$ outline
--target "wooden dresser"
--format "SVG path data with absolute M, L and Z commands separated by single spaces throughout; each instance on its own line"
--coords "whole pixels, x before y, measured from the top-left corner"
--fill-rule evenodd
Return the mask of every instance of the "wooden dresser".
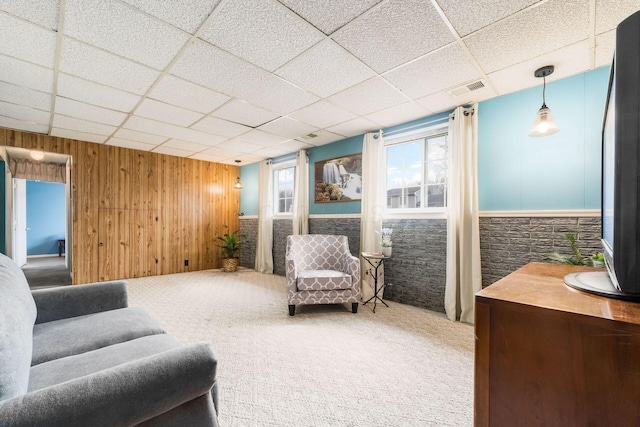
M 640 426 L 640 304 L 605 298 L 577 291 L 564 285 L 563 278 L 568 273 L 590 270 L 585 267 L 540 263 L 531 263 L 476 294 L 475 323 L 476 338 L 475 353 L 475 426 Z

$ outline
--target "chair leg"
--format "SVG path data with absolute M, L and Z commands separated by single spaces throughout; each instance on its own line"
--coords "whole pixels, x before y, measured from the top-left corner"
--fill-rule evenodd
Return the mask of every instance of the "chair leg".
M 288 306 L 289 308 L 289 314 L 290 316 L 294 316 L 295 312 L 295 305 L 290 305 Z
M 354 303 L 352 303 L 352 313 L 357 313 L 358 309 L 358 303 L 356 302 Z

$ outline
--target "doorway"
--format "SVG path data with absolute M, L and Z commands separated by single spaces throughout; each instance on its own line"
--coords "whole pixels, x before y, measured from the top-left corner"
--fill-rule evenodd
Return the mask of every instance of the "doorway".
M 4 181 L 0 187 L 4 189 L 5 238 L 3 252 L 14 260 L 23 270 L 32 289 L 72 284 L 71 265 L 71 198 L 70 179 L 71 157 L 66 155 L 36 151 L 37 158 L 33 156 L 34 151 L 12 147 L 0 147 L 0 156 L 3 160 L 0 165 L 0 176 Z

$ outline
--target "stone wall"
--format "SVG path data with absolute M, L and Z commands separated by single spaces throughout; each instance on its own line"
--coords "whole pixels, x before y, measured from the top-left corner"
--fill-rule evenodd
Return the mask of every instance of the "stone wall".
M 570 245 L 565 236 L 569 232 L 576 237 L 577 246 L 584 256 L 589 256 L 596 252 L 600 252 L 601 219 L 598 217 L 480 217 L 480 237 L 482 265 L 483 287 L 487 286 L 532 261 L 548 261 L 546 257 L 548 253 L 556 252 L 567 255 L 572 255 Z
M 532 261 L 546 261 L 546 255 L 554 251 L 571 256 L 571 250 L 564 234 L 571 233 L 576 236 L 578 246 L 584 256 L 588 256 L 600 251 L 600 217 L 480 217 L 481 262 L 483 279 L 483 288 Z M 446 275 L 446 219 L 399 219 L 384 221 L 383 226 L 393 229 L 393 257 L 385 264 L 385 279 L 388 285 L 384 292 L 385 299 L 416 306 L 439 312 L 444 312 L 444 298 Z M 357 256 L 360 251 L 360 218 L 313 218 L 308 221 L 310 234 L 334 234 L 347 235 L 351 253 Z M 274 274 L 285 275 L 286 236 L 291 234 L 291 219 L 276 219 L 273 226 L 274 234 L 273 242 Z M 240 219 L 240 227 L 245 243 L 241 252 L 241 266 L 254 268 L 257 236 L 258 219 Z

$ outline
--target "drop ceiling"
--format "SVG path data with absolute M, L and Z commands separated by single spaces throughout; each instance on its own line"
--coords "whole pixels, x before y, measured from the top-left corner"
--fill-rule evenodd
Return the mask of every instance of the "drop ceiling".
M 3 127 L 233 165 L 236 159 L 249 163 L 324 144 L 445 111 L 466 103 L 476 102 L 539 85 L 532 71 L 546 64 L 556 65 L 550 82 L 609 64 L 613 56 L 615 26 L 640 8 L 639 0 L 500 0 L 472 1 L 450 0 L 352 0 L 346 1 L 270 0 L 70 0 L 24 1 L 0 0 L 0 123 Z M 469 92 L 464 86 L 481 80 L 484 87 Z

